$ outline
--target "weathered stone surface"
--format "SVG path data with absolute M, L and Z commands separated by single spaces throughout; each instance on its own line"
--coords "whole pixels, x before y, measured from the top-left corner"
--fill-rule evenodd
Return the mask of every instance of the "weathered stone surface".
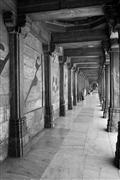
M 51 70 L 51 103 L 53 106 L 53 112 L 54 110 L 53 115 L 54 117 L 54 111 L 56 115 L 55 116 L 58 117 L 59 117 L 59 104 L 60 99 L 59 95 L 60 91 L 60 85 L 59 87 L 60 80 L 59 82 L 60 78 L 59 63 L 58 55 L 54 54 L 50 57 L 51 64 L 51 68 L 50 66 Z M 55 119 L 55 117 L 52 118 Z M 56 114 L 57 113 L 58 111 L 58 114 Z
M 43 106 L 43 93 L 44 81 L 43 62 L 42 53 L 43 55 L 42 48 L 42 44 L 33 34 L 29 33 L 24 40 L 24 56 L 23 54 L 24 62 L 24 100 L 25 102 L 24 113 L 34 110 Z
M 111 45 L 111 52 L 110 69 L 111 69 L 110 72 L 111 72 L 110 75 L 110 82 L 111 80 L 110 87 L 110 107 L 109 114 L 108 123 L 107 127 L 108 131 L 117 131 L 118 127 L 118 121 L 120 121 L 120 101 L 118 97 L 119 97 L 120 91 L 120 87 L 119 89 L 120 84 L 119 79 L 120 74 L 119 65 L 119 61 L 120 55 L 119 50 L 118 39 L 114 39 L 116 40 L 112 40 Z
M 116 166 L 120 169 L 120 122 L 118 122 L 118 136 L 116 146 L 115 158 L 115 162 Z

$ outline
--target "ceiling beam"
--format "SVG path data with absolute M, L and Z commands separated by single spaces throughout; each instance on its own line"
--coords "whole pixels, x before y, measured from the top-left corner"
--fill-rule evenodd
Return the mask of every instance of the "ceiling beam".
M 87 72 L 89 74 L 98 74 L 98 71 L 96 70 L 92 71 L 94 70 L 83 70 L 83 72 Z
M 98 65 L 100 64 L 96 62 L 92 62 L 86 63 L 87 62 L 83 63 L 78 63 L 80 62 L 76 63 L 72 63 L 74 64 L 82 66 L 87 65 L 85 66 L 94 65 Z
M 90 30 L 88 29 L 93 29 L 97 27 L 99 28 L 100 26 L 101 30 L 103 28 L 104 29 L 106 21 L 105 18 L 101 17 L 103 18 L 98 19 L 98 21 L 94 22 L 94 21 L 90 23 L 87 23 L 84 25 L 85 24 L 73 26 L 65 28 L 68 30 L 66 31 L 74 31 L 87 29 Z
M 82 0 L 35 0 L 37 1 L 33 0 L 21 0 L 19 1 L 18 2 L 18 12 L 21 13 L 30 13 L 37 12 L 54 11 L 64 9 L 78 8 L 79 6 L 79 8 L 92 6 L 96 6 L 103 5 L 109 2 L 112 2 L 112 0 L 86 0 L 88 1 Z
M 100 60 L 100 58 L 92 58 L 88 57 L 90 58 L 71 58 L 71 63 L 78 63 L 82 64 L 83 63 L 88 64 L 91 63 L 89 64 L 94 63 L 92 64 L 97 63 L 98 64 Z M 84 57 L 84 56 L 83 55 L 83 57 Z
M 100 65 L 93 64 L 89 65 L 85 64 L 80 65 L 82 64 L 76 64 L 78 68 L 79 66 L 80 68 L 82 67 L 89 68 L 93 68 L 91 67 L 95 68 L 93 67 L 98 68 L 99 66 Z
M 78 65 L 76 66 L 80 68 L 78 69 L 89 70 L 87 69 L 96 70 L 94 69 L 98 70 L 99 68 L 100 67 L 93 66 L 89 67 L 91 66 L 87 67 L 82 67 Z
M 69 57 L 73 57 L 82 58 L 80 59 L 84 58 L 83 59 L 91 57 L 89 58 L 96 58 L 96 56 L 99 57 L 99 56 L 103 56 L 103 50 L 102 52 L 101 48 L 78 48 L 76 49 L 65 49 L 64 51 L 64 55 Z
M 64 19 L 77 18 L 88 17 L 99 16 L 104 15 L 103 10 L 101 6 L 95 6 L 93 7 L 86 7 L 82 8 L 68 9 L 63 9 L 54 11 L 40 12 L 32 14 L 31 16 L 34 21 L 48 20 L 52 20 L 56 19 L 59 20 Z
M 88 71 L 83 72 L 90 76 L 98 76 L 98 73 L 92 73 L 94 74 L 90 73 L 86 72 Z
M 80 42 L 89 41 L 97 41 L 102 40 L 100 41 L 107 39 L 107 33 L 106 35 L 105 30 L 86 30 L 82 31 L 76 31 L 70 32 L 56 33 L 52 33 L 52 39 L 53 43 L 57 44 L 64 43 Z

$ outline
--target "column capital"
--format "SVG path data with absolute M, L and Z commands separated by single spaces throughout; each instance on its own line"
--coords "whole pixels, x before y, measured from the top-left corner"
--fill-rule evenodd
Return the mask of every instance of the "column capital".
M 3 19 L 6 27 L 9 33 L 10 32 L 14 32 L 16 29 L 16 18 L 14 14 L 10 11 L 4 11 L 3 14 Z
M 77 68 L 75 64 L 74 66 L 73 64 L 72 69 L 74 72 L 77 72 Z

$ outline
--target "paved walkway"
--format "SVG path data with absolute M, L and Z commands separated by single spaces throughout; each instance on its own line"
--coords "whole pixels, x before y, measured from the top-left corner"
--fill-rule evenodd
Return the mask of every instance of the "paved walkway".
M 19 159 L 9 159 L 5 161 L 1 167 L 1 180 L 120 180 L 120 172 L 114 165 L 113 161 L 114 159 L 115 147 L 117 139 L 117 133 L 107 133 L 106 131 L 107 119 L 102 119 L 102 113 L 97 94 L 92 94 L 94 95 L 87 96 L 85 101 L 79 103 L 77 107 L 75 107 L 73 111 L 68 111 L 66 118 L 60 118 L 56 121 L 56 125 L 54 129 L 49 129 L 45 130 L 38 136 L 34 139 L 33 144 L 34 146 L 26 157 Z

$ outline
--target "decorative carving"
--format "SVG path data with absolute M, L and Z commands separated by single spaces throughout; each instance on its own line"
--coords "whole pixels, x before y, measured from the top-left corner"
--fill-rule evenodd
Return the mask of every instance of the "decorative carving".
M 36 68 L 35 74 L 30 86 L 25 99 L 25 102 L 26 104 L 27 100 L 32 88 L 34 87 L 32 86 L 36 86 L 38 84 L 38 80 L 37 73 L 39 69 L 42 64 L 42 61 L 40 57 L 38 56 L 37 56 L 35 64 L 35 68 Z
M 14 31 L 16 26 L 16 18 L 14 14 L 10 11 L 5 11 L 4 10 L 3 15 L 4 22 L 8 31 L 9 32 Z
M 120 4 L 117 4 L 115 1 L 114 3 L 106 5 L 105 7 L 104 5 L 104 12 L 109 25 L 110 29 L 114 32 L 119 29 L 120 29 L 120 15 L 119 11 L 120 7 Z
M 8 31 L 9 32 L 13 32 L 13 31 L 21 33 L 21 28 L 24 27 L 25 27 L 27 21 L 26 16 L 27 15 L 20 15 L 17 17 L 10 11 L 5 11 L 4 10 L 3 15 L 4 22 Z M 22 33 L 24 36 L 25 38 L 26 36 L 30 30 L 29 29 L 27 26 L 22 32 Z

